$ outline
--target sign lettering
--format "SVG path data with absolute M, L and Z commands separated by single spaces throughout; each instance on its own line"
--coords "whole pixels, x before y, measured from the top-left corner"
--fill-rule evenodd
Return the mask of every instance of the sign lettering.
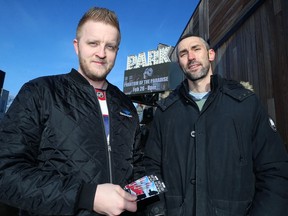
M 172 47 L 170 46 L 165 46 L 167 47 L 163 47 L 156 50 L 152 50 L 148 51 L 147 59 L 146 61 L 146 56 L 145 52 L 142 52 L 137 55 L 131 55 L 127 57 L 127 65 L 126 70 L 129 70 L 138 68 L 145 67 L 158 64 L 169 62 L 171 62 L 170 57 L 169 59 L 169 54 L 172 49 Z

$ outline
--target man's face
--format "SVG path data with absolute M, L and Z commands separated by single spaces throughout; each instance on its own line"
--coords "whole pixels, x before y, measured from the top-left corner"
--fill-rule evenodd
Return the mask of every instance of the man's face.
M 79 59 L 79 65 L 80 63 L 79 71 L 83 76 L 90 80 L 95 81 L 101 81 L 105 80 L 107 76 L 113 67 L 115 62 L 118 50 L 118 45 L 119 33 L 117 29 L 111 25 L 105 24 L 101 22 L 87 21 L 80 30 L 79 38 L 74 40 L 74 47 Z
M 201 39 L 197 37 L 192 36 L 182 40 L 178 45 L 178 54 L 177 52 L 179 64 L 188 80 L 194 81 L 199 80 L 205 78 L 208 74 L 212 75 L 211 65 L 210 62 L 214 60 L 215 54 L 213 50 L 212 49 L 208 50 L 207 49 L 204 43 Z

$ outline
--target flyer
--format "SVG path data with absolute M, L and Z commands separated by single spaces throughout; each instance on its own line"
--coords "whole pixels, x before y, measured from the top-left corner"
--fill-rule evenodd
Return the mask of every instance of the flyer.
M 137 201 L 149 198 L 150 197 L 154 196 L 167 191 L 167 189 L 163 181 L 159 180 L 157 176 L 155 175 L 150 175 L 148 176 L 144 176 L 137 180 L 125 186 L 124 189 L 126 191 L 137 196 Z

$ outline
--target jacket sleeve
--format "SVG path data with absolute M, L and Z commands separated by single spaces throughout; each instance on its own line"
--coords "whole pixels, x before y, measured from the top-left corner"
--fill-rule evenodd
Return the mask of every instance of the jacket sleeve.
M 45 113 L 42 112 L 42 107 L 45 101 L 40 95 L 38 90 L 33 83 L 28 83 L 23 86 L 10 107 L 2 121 L 0 127 L 0 201 L 7 204 L 21 209 L 30 211 L 38 214 L 53 215 L 73 215 L 77 207 L 77 199 L 82 187 L 82 182 L 73 175 L 64 176 L 53 170 L 44 170 L 39 167 L 37 163 L 38 150 L 41 142 L 41 135 L 43 130 L 45 130 Z
M 144 163 L 147 175 L 148 174 L 155 174 L 159 176 L 161 176 L 161 162 L 162 146 L 160 134 L 160 130 L 161 128 L 159 118 L 161 114 L 158 108 L 157 110 L 150 129 L 149 130 L 149 136 L 145 145 L 144 158 Z
M 253 139 L 254 142 L 253 149 L 254 171 L 255 175 L 255 193 L 253 202 L 251 207 L 250 214 L 252 216 L 281 216 L 288 215 L 288 156 L 283 142 L 281 139 L 271 118 L 269 118 L 265 111 L 260 106 L 256 121 Z
M 145 145 L 144 158 L 144 162 L 145 170 L 147 175 L 153 174 L 157 175 L 160 179 L 163 179 L 161 173 L 162 157 L 162 153 L 161 132 L 160 133 L 161 128 L 160 121 L 159 121 L 161 114 L 161 110 L 157 109 L 150 129 L 149 130 L 149 135 L 147 141 Z M 164 215 L 165 209 L 164 194 L 159 195 L 143 201 L 143 205 L 145 205 L 146 206 L 145 215 L 149 216 Z
M 133 155 L 133 168 L 134 166 L 133 173 L 133 179 L 134 181 L 144 176 L 145 175 L 145 171 L 143 163 L 144 147 L 144 146 L 141 139 L 141 132 L 140 127 L 138 122 L 137 130 L 136 131 L 134 144 Z

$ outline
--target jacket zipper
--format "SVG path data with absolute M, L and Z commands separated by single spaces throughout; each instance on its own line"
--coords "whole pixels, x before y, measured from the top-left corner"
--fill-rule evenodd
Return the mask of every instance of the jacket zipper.
M 112 183 L 113 183 L 112 181 L 113 177 L 112 172 L 112 165 L 111 154 L 112 150 L 109 139 L 110 138 L 106 139 L 107 141 L 108 157 L 109 174 L 109 182 Z
M 109 178 L 108 182 L 111 183 L 113 183 L 112 165 L 112 161 L 111 156 L 112 148 L 110 144 L 110 115 L 109 118 L 109 137 L 106 136 L 106 132 L 105 130 L 103 116 L 100 104 L 98 98 L 97 94 L 94 89 L 93 89 L 96 96 L 97 101 L 99 109 L 100 109 L 101 116 L 102 122 L 102 128 L 104 132 L 104 136 L 106 141 L 108 157 L 108 164 L 109 174 Z M 106 96 L 106 101 L 108 112 L 109 114 L 109 109 L 107 99 L 107 93 Z
M 109 119 L 108 118 L 109 124 L 109 134 L 107 138 L 106 133 L 105 134 L 107 146 L 108 156 L 109 175 L 109 182 L 112 183 L 113 183 L 112 165 L 112 158 L 111 156 L 112 148 L 110 144 L 111 130 L 110 124 L 111 124 L 110 118 L 110 114 L 109 112 L 110 110 L 108 104 L 108 95 L 106 90 L 106 103 L 108 111 L 108 115 Z M 104 122 L 102 117 L 103 124 L 104 126 Z M 104 127 L 104 131 L 105 133 L 105 129 Z

